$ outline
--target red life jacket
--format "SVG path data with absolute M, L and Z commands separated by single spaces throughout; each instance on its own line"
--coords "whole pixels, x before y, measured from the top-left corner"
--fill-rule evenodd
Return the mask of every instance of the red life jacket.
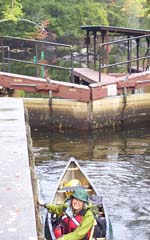
M 56 238 L 58 238 L 64 235 L 65 234 L 72 232 L 79 226 L 81 222 L 84 215 L 85 215 L 85 211 L 81 211 L 80 214 L 77 215 L 72 218 L 71 218 L 66 215 L 63 216 L 61 220 L 61 223 L 57 226 L 55 227 L 54 232 Z M 88 240 L 90 236 L 91 230 L 92 229 L 90 229 L 87 234 L 82 240 Z

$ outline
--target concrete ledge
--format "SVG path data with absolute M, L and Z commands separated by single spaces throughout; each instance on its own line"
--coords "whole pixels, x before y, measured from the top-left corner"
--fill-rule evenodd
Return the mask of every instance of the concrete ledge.
M 28 152 L 27 143 L 25 123 L 24 114 L 24 108 L 22 99 L 8 98 L 0 98 L 0 138 L 1 152 L 0 163 L 1 167 L 0 176 L 0 213 L 0 239 L 23 240 L 37 240 L 37 236 L 35 214 L 31 181 Z

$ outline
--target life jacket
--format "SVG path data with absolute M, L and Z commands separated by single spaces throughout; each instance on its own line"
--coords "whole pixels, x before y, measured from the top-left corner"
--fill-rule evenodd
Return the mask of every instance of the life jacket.
M 84 214 L 85 216 L 86 210 L 81 210 L 79 214 L 71 218 L 70 217 L 66 215 L 62 216 L 60 223 L 54 228 L 54 233 L 56 238 L 58 238 L 64 235 L 65 234 L 71 233 L 72 232 L 79 226 L 82 221 Z M 91 230 L 92 229 L 90 229 L 87 234 L 82 240 L 88 240 L 90 236 Z

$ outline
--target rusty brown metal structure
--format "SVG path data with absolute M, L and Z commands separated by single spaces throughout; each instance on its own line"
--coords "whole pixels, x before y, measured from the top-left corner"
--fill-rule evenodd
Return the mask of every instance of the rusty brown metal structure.
M 7 89 L 20 89 L 35 93 L 40 92 L 38 93 L 49 95 L 49 91 L 52 91 L 52 95 L 56 97 L 60 97 L 70 99 L 74 99 L 83 102 L 89 102 L 95 100 L 101 99 L 105 97 L 123 94 L 124 88 L 131 94 L 137 89 L 145 87 L 150 86 L 150 70 L 142 73 L 136 73 L 128 76 L 114 77 L 109 76 L 108 79 L 106 74 L 102 75 L 102 83 L 92 83 L 87 86 L 70 83 L 60 82 L 61 81 L 48 80 L 40 78 L 24 76 L 20 75 L 0 72 L 0 86 L 1 86 Z
M 147 47 L 145 53 L 145 55 L 149 54 L 150 46 L 150 30 L 134 29 L 129 28 L 125 28 L 110 26 L 96 25 L 94 26 L 91 25 L 87 26 L 81 26 L 81 29 L 85 31 L 85 42 L 87 50 L 87 66 L 89 66 L 89 57 L 90 53 L 89 51 L 91 44 L 93 49 L 92 51 L 94 56 L 94 69 L 96 69 L 97 52 L 99 51 L 99 44 L 101 44 L 102 48 L 102 52 L 104 52 L 104 46 L 106 49 L 106 56 L 102 58 L 101 62 L 103 66 L 109 64 L 109 56 L 110 44 L 114 43 L 114 38 L 118 40 L 119 39 L 122 39 L 127 42 L 127 69 L 128 73 L 132 72 L 131 62 L 130 61 L 132 57 L 132 40 L 135 40 L 136 44 L 136 59 L 140 58 L 140 42 L 142 38 L 141 37 L 145 38 L 145 40 Z M 136 67 L 135 71 L 139 71 L 139 61 L 136 61 Z M 108 43 L 109 41 L 109 44 L 105 44 Z

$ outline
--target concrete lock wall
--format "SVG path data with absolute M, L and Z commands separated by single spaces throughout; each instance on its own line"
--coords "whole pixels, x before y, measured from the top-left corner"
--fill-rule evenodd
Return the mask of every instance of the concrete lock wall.
M 30 124 L 32 128 L 43 128 L 63 130 L 65 128 L 72 129 L 70 128 L 83 129 L 87 129 L 88 127 L 88 104 L 86 103 L 76 101 L 72 100 L 58 99 L 53 99 L 51 108 L 49 105 L 49 99 L 41 99 L 37 98 L 39 99 L 24 99 L 24 103 L 25 107 L 27 107 L 29 114 Z
M 97 128 L 110 127 L 112 128 L 122 126 L 126 126 L 131 127 L 136 125 L 134 124 L 149 124 L 150 120 L 150 110 L 149 112 L 150 104 L 150 93 L 145 93 L 147 94 L 140 94 L 130 95 L 126 97 L 126 102 L 123 96 L 110 97 L 99 100 L 93 102 L 93 129 Z
M 49 99 L 43 99 L 39 98 L 35 99 L 24 99 L 24 104 L 27 108 L 29 113 L 29 117 L 31 128 L 56 129 L 60 131 L 67 129 L 77 129 L 81 130 L 96 129 L 100 129 L 106 127 L 115 128 L 123 125 L 127 126 L 138 123 L 138 124 L 143 123 L 148 124 L 150 120 L 150 110 L 149 112 L 150 104 L 150 93 L 143 94 L 128 95 L 126 99 L 122 96 L 108 97 L 88 103 L 81 102 L 73 100 L 59 99 L 52 99 L 52 106 L 49 106 Z

